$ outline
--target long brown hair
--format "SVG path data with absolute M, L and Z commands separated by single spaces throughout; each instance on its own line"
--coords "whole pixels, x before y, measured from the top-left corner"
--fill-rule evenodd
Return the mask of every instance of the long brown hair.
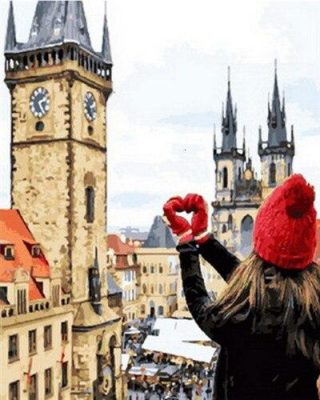
M 279 337 L 285 338 L 287 342 L 287 352 L 293 354 L 300 351 L 305 356 L 312 359 L 316 365 L 320 367 L 320 267 L 314 263 L 303 270 L 296 271 L 280 269 L 263 261 L 258 255 L 253 252 L 236 268 L 229 280 L 225 290 L 212 305 L 219 323 L 224 326 L 228 321 L 237 322 L 247 319 L 249 315 L 252 320 L 252 332 L 272 333 Z

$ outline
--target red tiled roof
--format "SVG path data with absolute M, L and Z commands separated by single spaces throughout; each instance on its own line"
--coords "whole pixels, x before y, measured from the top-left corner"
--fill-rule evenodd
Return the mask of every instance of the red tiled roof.
M 124 255 L 133 254 L 135 250 L 135 247 L 126 243 L 124 243 L 118 235 L 114 234 L 109 234 L 107 237 L 107 247 L 113 249 L 116 255 Z
M 32 257 L 31 252 L 31 246 L 37 243 L 18 210 L 5 209 L 0 209 L 0 244 L 9 243 L 14 245 L 14 260 L 7 260 L 0 254 L 0 282 L 9 282 L 13 281 L 15 272 L 20 266 L 34 278 L 46 278 L 50 277 L 50 270 L 48 262 L 42 253 L 39 257 Z M 43 298 L 43 296 L 36 285 L 35 281 L 31 278 L 29 285 L 29 298 L 32 300 Z
M 114 234 L 110 234 L 107 238 L 107 244 L 108 248 L 110 248 L 114 250 L 116 258 L 116 263 L 115 268 L 118 269 L 123 269 L 130 268 L 135 266 L 138 267 L 135 265 L 129 265 L 128 259 L 128 255 L 132 255 L 135 251 L 135 247 L 132 245 L 127 244 L 129 243 L 124 243 L 119 236 Z

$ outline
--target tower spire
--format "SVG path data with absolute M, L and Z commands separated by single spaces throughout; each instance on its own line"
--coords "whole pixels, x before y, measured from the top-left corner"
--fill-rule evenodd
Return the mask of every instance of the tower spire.
M 102 47 L 101 54 L 104 60 L 108 63 L 112 64 L 111 50 L 110 43 L 108 26 L 107 17 L 107 4 L 106 0 L 105 0 L 104 4 L 105 8 L 104 18 L 103 33 Z
M 13 4 L 12 0 L 10 2 L 9 9 L 6 38 L 5 41 L 5 51 L 9 51 L 14 50 L 17 44 L 16 39 L 16 32 L 14 14 Z
M 281 103 L 278 84 L 278 68 L 277 61 L 275 58 L 274 69 L 274 81 L 272 98 L 271 103 L 271 109 L 269 101 L 268 110 L 268 126 L 269 130 L 268 137 L 268 146 L 273 147 L 280 147 L 282 143 L 286 143 L 287 137 L 285 122 L 285 108 L 284 101 L 281 108 Z
M 236 111 L 236 107 L 234 110 L 233 105 L 231 92 L 230 69 L 228 65 L 228 83 L 227 94 L 225 114 L 223 109 L 222 124 L 222 130 L 223 136 L 222 147 L 222 151 L 229 152 L 233 149 L 237 149 L 236 136 L 237 128 Z

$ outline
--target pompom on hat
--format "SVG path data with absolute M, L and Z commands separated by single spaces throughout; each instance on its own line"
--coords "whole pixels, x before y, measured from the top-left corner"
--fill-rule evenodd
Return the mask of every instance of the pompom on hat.
M 304 269 L 312 263 L 316 247 L 316 211 L 314 207 L 315 193 L 313 187 L 307 183 L 304 177 L 300 174 L 294 174 L 289 177 L 268 196 L 260 208 L 255 221 L 253 234 L 254 250 L 262 259 L 282 269 L 292 269 L 299 270 Z

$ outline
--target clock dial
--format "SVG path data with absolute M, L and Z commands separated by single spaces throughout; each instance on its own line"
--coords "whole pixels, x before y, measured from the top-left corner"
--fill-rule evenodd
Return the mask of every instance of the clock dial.
M 30 98 L 30 109 L 34 116 L 38 118 L 41 118 L 47 114 L 49 110 L 50 106 L 50 101 L 48 91 L 44 88 L 38 88 L 33 91 L 33 92 Z
M 86 117 L 88 120 L 89 121 L 93 121 L 95 120 L 97 115 L 97 111 L 96 102 L 94 96 L 91 92 L 87 92 L 84 99 L 84 110 Z

